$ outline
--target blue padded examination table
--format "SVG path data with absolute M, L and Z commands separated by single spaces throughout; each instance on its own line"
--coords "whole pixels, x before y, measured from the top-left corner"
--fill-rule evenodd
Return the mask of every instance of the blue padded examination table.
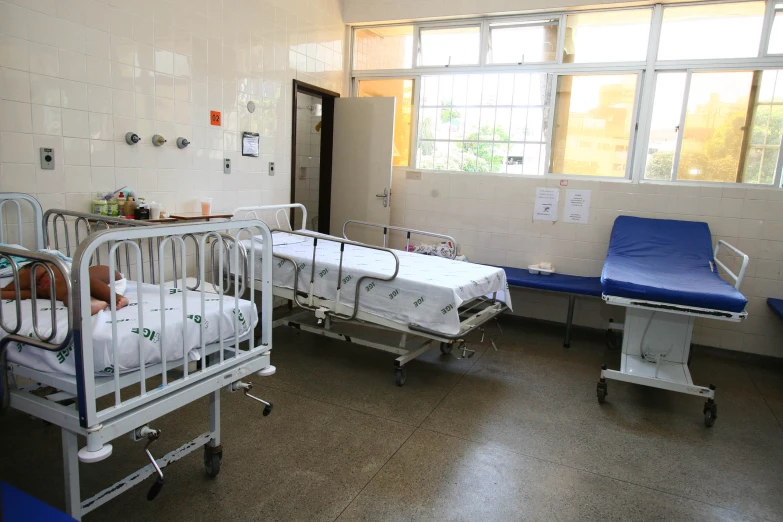
M 707 223 L 619 216 L 616 220 L 612 230 L 608 252 L 601 278 L 604 295 L 609 295 L 714 310 L 723 310 L 731 312 L 743 312 L 748 300 L 729 283 L 721 278 L 714 260 L 711 234 Z
M 698 317 L 737 322 L 745 319 L 747 299 L 738 291 L 748 260 L 747 256 L 724 241 L 719 241 L 715 251 L 707 223 L 621 216 L 614 221 L 607 256 L 601 278 L 603 298 L 608 304 L 626 307 L 620 370 L 610 370 L 603 366 L 597 388 L 598 402 L 604 403 L 607 393 L 607 378 L 705 397 L 706 401 L 703 411 L 705 426 L 711 427 L 717 417 L 717 408 L 714 401 L 715 386 L 698 386 L 693 383 L 688 366 L 694 321 Z M 742 259 L 742 266 L 737 276 L 717 258 L 721 247 L 727 247 Z M 722 278 L 721 273 L 733 280 L 733 285 Z
M 768 298 L 767 303 L 770 308 L 783 320 L 783 299 Z

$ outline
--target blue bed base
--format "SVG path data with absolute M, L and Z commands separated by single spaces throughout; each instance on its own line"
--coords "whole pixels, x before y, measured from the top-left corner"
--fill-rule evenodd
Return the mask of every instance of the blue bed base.
M 691 307 L 740 313 L 745 309 L 748 300 L 729 283 L 721 279 L 714 261 L 711 234 L 707 223 L 621 216 L 616 219 L 612 230 L 608 252 L 601 279 L 604 295 L 643 300 Z

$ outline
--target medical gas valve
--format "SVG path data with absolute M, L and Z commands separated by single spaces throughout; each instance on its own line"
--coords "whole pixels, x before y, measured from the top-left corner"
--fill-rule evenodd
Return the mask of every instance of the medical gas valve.
M 134 145 L 140 142 L 141 138 L 135 133 L 131 132 L 127 132 L 125 136 L 125 141 L 130 145 Z
M 167 140 L 162 136 L 157 134 L 153 136 L 152 141 L 153 145 L 157 147 L 161 146 L 167 142 Z

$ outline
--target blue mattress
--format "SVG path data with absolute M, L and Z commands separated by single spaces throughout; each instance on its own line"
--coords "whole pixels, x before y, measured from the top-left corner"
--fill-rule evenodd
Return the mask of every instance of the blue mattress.
M 616 219 L 612 230 L 608 252 L 601 278 L 602 288 L 605 295 L 732 312 L 742 312 L 747 302 L 746 298 L 730 284 L 719 277 L 717 266 L 711 271 L 710 262 L 714 261 L 711 234 L 707 223 L 620 216 Z
M 524 269 L 511 267 L 502 267 L 506 273 L 508 285 L 514 287 L 523 287 L 543 290 L 600 297 L 602 293 L 600 278 L 596 277 L 586 277 L 555 273 L 550 275 L 531 274 L 528 269 Z
M 768 298 L 767 302 L 769 307 L 783 320 L 783 299 Z

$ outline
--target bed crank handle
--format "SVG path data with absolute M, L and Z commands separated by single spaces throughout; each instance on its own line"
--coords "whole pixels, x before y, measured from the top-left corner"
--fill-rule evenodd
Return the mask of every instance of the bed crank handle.
M 265 405 L 263 412 L 263 416 L 267 416 L 272 412 L 273 404 L 257 397 L 249 393 L 250 390 L 252 390 L 253 386 L 252 382 L 245 383 L 241 381 L 234 384 L 237 390 L 241 389 L 246 397 L 247 397 Z
M 161 431 L 152 429 L 146 427 L 146 426 L 138 429 L 136 434 L 139 438 L 146 437 L 148 440 L 145 446 L 144 451 L 149 459 L 157 474 L 156 482 L 151 487 L 147 495 L 147 500 L 150 501 L 154 500 L 160 492 L 165 482 L 163 472 L 149 450 L 149 446 L 160 437 Z

